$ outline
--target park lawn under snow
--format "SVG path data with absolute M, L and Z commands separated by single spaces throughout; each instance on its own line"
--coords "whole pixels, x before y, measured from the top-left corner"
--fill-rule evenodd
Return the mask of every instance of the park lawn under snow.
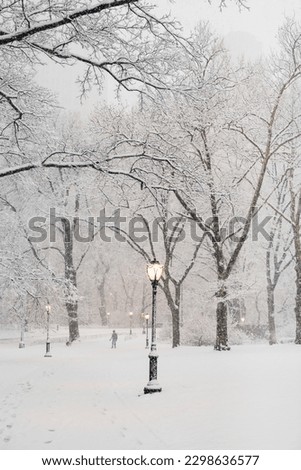
M 136 331 L 132 339 L 124 333 L 120 335 L 116 350 L 110 350 L 109 331 L 103 331 L 103 337 L 86 339 L 68 348 L 64 343 L 52 343 L 52 358 L 44 358 L 44 344 L 27 345 L 25 349 L 18 349 L 18 343 L 11 341 L 1 343 L 0 374 L 0 449 L 7 449 L 185 449 L 301 449 L 301 371 L 300 362 L 301 346 L 290 344 L 272 346 L 264 345 L 233 346 L 230 352 L 216 352 L 210 347 L 183 347 L 172 350 L 167 344 L 158 344 L 159 362 L 158 379 L 164 391 L 151 395 L 142 395 L 148 378 L 148 356 L 144 346 L 145 336 Z

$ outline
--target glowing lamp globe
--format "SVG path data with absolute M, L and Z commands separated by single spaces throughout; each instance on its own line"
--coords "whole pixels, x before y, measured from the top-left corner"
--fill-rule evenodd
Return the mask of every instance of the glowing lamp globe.
M 164 266 L 160 264 L 157 260 L 153 260 L 150 264 L 147 265 L 147 273 L 149 278 L 151 282 L 158 282 L 160 279 L 163 273 Z

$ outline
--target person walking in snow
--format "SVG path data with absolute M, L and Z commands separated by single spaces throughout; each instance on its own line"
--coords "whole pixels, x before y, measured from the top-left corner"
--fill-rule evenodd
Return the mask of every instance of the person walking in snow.
M 111 342 L 112 340 L 112 346 L 110 347 L 115 348 L 116 348 L 116 344 L 117 342 L 118 336 L 115 330 L 113 330 L 112 335 L 110 339 Z

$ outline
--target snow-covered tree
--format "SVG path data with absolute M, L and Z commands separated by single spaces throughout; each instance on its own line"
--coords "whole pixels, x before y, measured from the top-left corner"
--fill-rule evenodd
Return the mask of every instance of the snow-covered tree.
M 194 120 L 190 119 L 188 130 L 195 156 L 193 160 L 195 165 L 199 164 L 203 170 L 203 175 L 198 184 L 201 191 L 207 193 L 209 200 L 209 224 L 204 215 L 204 205 L 200 211 L 194 198 L 187 195 L 187 191 L 177 190 L 176 194 L 185 209 L 189 214 L 207 234 L 212 246 L 212 253 L 215 261 L 219 286 L 217 292 L 217 349 L 227 348 L 227 326 L 226 322 L 227 312 L 226 302 L 227 294 L 227 282 L 250 231 L 252 220 L 258 211 L 257 205 L 259 201 L 269 163 L 287 149 L 292 142 L 300 137 L 299 124 L 300 117 L 296 116 L 292 121 L 287 109 L 287 98 L 292 86 L 301 76 L 300 36 L 298 26 L 292 21 L 288 20 L 280 32 L 281 53 L 274 57 L 269 70 L 260 68 L 234 88 L 231 100 L 224 99 L 220 91 L 221 81 L 212 102 L 210 113 L 199 107 L 199 113 Z M 225 235 L 223 229 L 230 215 L 239 217 L 243 210 L 245 214 L 240 227 Z M 224 95 L 235 77 L 224 73 L 218 75 L 226 85 Z M 250 197 L 244 197 L 245 208 L 241 206 L 239 199 L 247 187 Z M 228 173 L 234 162 L 240 167 L 240 172 Z M 234 134 L 236 135 L 234 142 L 238 146 L 236 151 L 228 145 Z M 231 246 L 226 242 L 231 238 L 236 242 Z M 233 163 L 227 168 L 224 163 L 229 160 Z M 206 75 L 210 67 L 203 70 Z M 235 192 L 237 200 L 232 199 Z M 221 119 L 223 111 L 225 118 Z

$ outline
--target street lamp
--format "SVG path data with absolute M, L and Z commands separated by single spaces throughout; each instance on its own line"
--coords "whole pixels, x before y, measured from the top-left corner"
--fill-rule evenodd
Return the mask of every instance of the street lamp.
M 46 347 L 46 352 L 44 356 L 45 357 L 52 357 L 52 356 L 50 352 L 50 346 L 49 329 L 50 317 L 51 307 L 49 303 L 46 306 L 47 322 L 46 326 L 47 330 Z
M 151 335 L 151 349 L 149 355 L 149 381 L 144 390 L 144 394 L 150 393 L 159 392 L 163 391 L 157 380 L 157 362 L 158 356 L 156 348 L 156 302 L 157 288 L 158 284 L 163 272 L 164 266 L 159 263 L 155 258 L 151 263 L 147 265 L 147 273 L 152 285 L 152 312 Z
M 133 312 L 129 312 L 130 324 L 130 335 L 132 335 L 132 324 Z
M 107 312 L 107 326 L 110 327 L 110 312 Z
M 149 314 L 145 314 L 144 319 L 145 317 L 146 327 L 146 348 L 149 348 L 149 330 L 148 326 L 149 318 Z

